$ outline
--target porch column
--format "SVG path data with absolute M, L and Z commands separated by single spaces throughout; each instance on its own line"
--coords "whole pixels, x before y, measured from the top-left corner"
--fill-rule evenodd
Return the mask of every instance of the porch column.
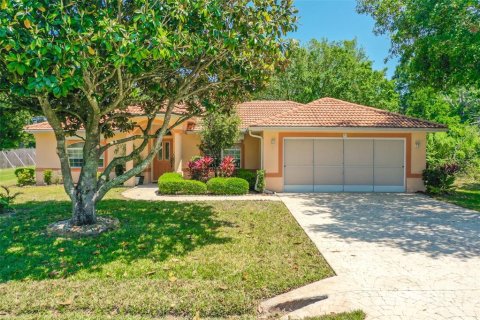
M 182 157 L 183 159 L 182 150 L 182 131 L 174 131 L 173 134 L 174 155 L 174 171 L 179 173 L 183 173 L 183 164 Z
M 126 143 L 126 153 L 127 155 L 131 153 L 133 150 L 133 141 L 129 141 L 127 142 Z M 125 182 L 124 183 L 125 186 L 135 186 L 135 177 L 133 177 L 131 178 Z M 126 170 L 127 171 L 133 168 L 133 160 L 132 160 L 130 161 L 129 161 L 125 164 Z

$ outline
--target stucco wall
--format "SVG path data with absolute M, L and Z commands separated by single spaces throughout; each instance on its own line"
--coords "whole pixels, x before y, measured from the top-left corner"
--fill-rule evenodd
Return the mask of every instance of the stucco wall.
M 200 142 L 200 135 L 198 134 L 182 134 L 182 158 L 183 166 L 184 170 L 187 166 L 187 163 L 195 156 L 199 156 L 200 154 L 199 146 Z
M 422 132 L 331 132 L 282 132 L 273 130 L 263 132 L 264 140 L 264 165 L 266 172 L 266 181 L 267 189 L 278 192 L 283 192 L 283 139 L 286 137 L 342 137 L 344 133 L 347 137 L 358 138 L 364 137 L 367 138 L 404 138 L 406 142 L 407 154 L 408 157 L 406 165 L 406 188 L 407 192 L 423 191 L 424 187 L 421 174 L 426 165 L 426 133 Z
M 260 168 L 260 139 L 251 136 L 246 134 L 243 141 L 243 145 L 242 149 L 243 155 L 242 154 L 243 162 L 242 167 L 246 169 L 254 169 L 256 170 Z

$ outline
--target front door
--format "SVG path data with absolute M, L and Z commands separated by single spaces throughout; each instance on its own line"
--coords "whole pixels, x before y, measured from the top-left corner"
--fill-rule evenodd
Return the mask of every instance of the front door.
M 171 139 L 163 139 L 161 148 L 154 159 L 153 164 L 153 181 L 157 181 L 158 179 L 163 173 L 172 171 L 172 160 L 173 160 L 172 156 L 173 144 Z

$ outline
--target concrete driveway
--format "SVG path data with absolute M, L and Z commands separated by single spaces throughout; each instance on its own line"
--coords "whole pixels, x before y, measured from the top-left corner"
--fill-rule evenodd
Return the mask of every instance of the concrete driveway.
M 291 318 L 357 309 L 365 310 L 368 319 L 480 319 L 480 213 L 431 199 L 425 196 L 408 194 L 346 194 L 284 194 L 280 197 L 335 271 L 338 276 L 323 280 L 266 302 L 271 306 L 283 301 L 329 296 L 327 298 L 290 313 Z

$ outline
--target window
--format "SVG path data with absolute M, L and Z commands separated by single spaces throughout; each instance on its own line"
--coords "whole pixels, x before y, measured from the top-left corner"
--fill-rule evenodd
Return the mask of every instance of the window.
M 163 142 L 157 155 L 159 161 L 160 160 L 170 160 L 170 142 L 168 141 L 164 141 L 166 142 Z
M 82 142 L 78 142 L 80 143 L 75 143 L 68 146 L 67 149 L 67 154 L 69 161 L 70 167 L 75 168 L 82 167 L 83 163 L 83 151 L 84 143 Z M 103 153 L 99 159 L 98 167 L 103 167 L 104 165 L 104 158 Z
M 232 156 L 234 158 L 235 162 L 235 166 L 236 168 L 240 168 L 241 164 L 241 147 L 239 146 L 233 146 L 232 148 L 224 149 L 222 153 L 222 157 L 228 156 Z
M 170 160 L 170 142 L 164 142 L 165 153 L 164 160 Z

